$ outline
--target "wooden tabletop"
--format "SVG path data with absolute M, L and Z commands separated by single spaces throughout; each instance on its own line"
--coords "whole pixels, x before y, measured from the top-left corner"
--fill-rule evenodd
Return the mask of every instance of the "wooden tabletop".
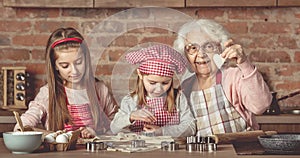
M 213 152 L 187 152 L 183 146 L 180 147 L 180 149 L 172 152 L 167 151 L 163 151 L 159 149 L 155 151 L 139 153 L 128 153 L 109 151 L 90 152 L 86 151 L 85 146 L 77 146 L 77 150 L 71 150 L 63 152 L 52 152 L 34 153 L 23 155 L 24 154 L 17 155 L 19 154 L 13 154 L 9 151 L 6 148 L 3 141 L 3 138 L 0 138 L 0 157 L 11 158 L 22 157 L 22 158 L 26 157 L 33 158 L 51 158 L 55 157 L 72 158 L 84 158 L 86 157 L 91 158 L 95 157 L 100 158 L 98 157 L 105 158 L 141 158 L 139 157 L 148 158 L 171 158 L 198 157 L 196 158 L 202 157 L 228 158 L 227 157 L 233 158 L 238 157 L 247 158 L 256 158 L 267 157 L 271 158 L 282 157 L 282 155 L 237 155 L 234 150 L 233 145 L 229 144 L 223 145 L 219 145 L 217 151 Z M 291 157 L 299 157 L 299 155 L 292 155 Z

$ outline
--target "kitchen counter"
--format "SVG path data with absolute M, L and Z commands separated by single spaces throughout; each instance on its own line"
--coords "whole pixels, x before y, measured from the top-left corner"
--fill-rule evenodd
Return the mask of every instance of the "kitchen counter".
M 11 152 L 7 150 L 5 146 L 2 138 L 0 138 L 0 157 L 10 158 L 14 158 L 21 157 L 19 158 L 30 157 L 34 157 L 51 158 L 55 157 L 72 158 L 82 158 L 87 157 L 91 158 L 95 157 L 100 158 L 98 157 L 105 158 L 141 158 L 139 157 L 148 158 L 158 157 L 163 158 L 169 158 L 198 157 L 202 157 L 225 158 L 240 158 L 238 157 L 245 158 L 258 158 L 267 157 L 271 158 L 282 157 L 284 155 L 237 155 L 232 144 L 220 145 L 218 146 L 218 150 L 214 152 L 194 152 L 188 153 L 190 152 L 185 151 L 184 146 L 179 150 L 172 152 L 165 151 L 159 150 L 149 152 L 137 153 L 126 153 L 109 151 L 89 152 L 85 150 L 85 146 L 77 146 L 77 150 L 71 150 L 64 152 L 52 152 L 38 153 L 34 153 L 23 155 L 12 154 Z M 299 155 L 291 155 L 287 157 L 299 157 Z

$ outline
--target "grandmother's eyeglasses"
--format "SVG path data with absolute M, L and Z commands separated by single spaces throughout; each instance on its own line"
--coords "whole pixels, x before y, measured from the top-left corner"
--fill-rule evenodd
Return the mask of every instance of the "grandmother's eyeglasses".
M 190 43 L 185 46 L 185 53 L 189 54 L 190 55 L 194 55 L 198 53 L 200 51 L 204 52 L 205 53 L 215 53 L 220 54 L 222 49 L 220 43 L 216 42 L 207 42 L 205 43 L 201 45 L 200 45 L 196 43 Z

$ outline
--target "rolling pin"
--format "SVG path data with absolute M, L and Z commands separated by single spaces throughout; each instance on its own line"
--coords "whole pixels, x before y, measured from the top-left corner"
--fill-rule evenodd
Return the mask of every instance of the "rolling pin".
M 214 139 L 216 144 L 228 144 L 232 143 L 236 141 L 241 142 L 245 142 L 258 141 L 258 136 L 266 135 L 270 135 L 277 134 L 277 132 L 275 131 L 265 131 L 265 132 L 261 130 L 257 130 L 253 131 L 239 132 L 231 133 L 227 133 L 217 134 L 213 135 L 213 139 Z

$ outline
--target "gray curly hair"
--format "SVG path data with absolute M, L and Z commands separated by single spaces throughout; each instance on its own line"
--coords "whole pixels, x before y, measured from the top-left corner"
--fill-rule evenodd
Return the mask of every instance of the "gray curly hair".
M 175 49 L 181 53 L 184 54 L 184 50 L 185 44 L 186 35 L 193 30 L 198 29 L 208 34 L 212 39 L 221 43 L 223 50 L 223 46 L 226 41 L 231 37 L 228 36 L 230 36 L 226 29 L 223 26 L 212 20 L 206 19 L 201 19 L 197 20 L 194 20 L 190 22 L 186 23 L 182 26 L 181 27 L 178 33 L 177 39 L 174 41 L 173 45 L 174 49 Z

